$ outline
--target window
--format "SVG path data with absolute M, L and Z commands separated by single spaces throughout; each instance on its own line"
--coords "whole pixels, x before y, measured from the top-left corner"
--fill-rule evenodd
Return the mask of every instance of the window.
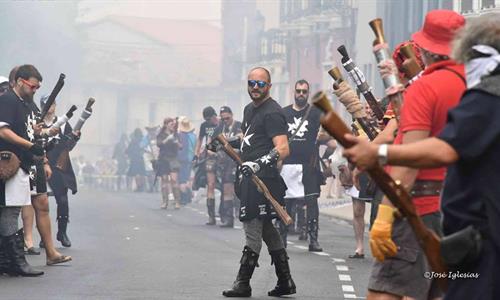
M 464 12 L 469 12 L 473 11 L 473 0 L 461 0 L 461 11 Z
M 495 6 L 495 0 L 482 0 L 481 8 L 494 8 Z

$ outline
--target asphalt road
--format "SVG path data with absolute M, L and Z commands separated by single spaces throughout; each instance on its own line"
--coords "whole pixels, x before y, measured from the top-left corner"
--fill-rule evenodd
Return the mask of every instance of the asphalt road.
M 239 221 L 236 229 L 222 229 L 218 227 L 204 225 L 207 219 L 204 206 L 201 202 L 191 204 L 177 211 L 172 209 L 159 210 L 159 195 L 140 193 L 114 193 L 99 191 L 82 191 L 70 199 L 71 219 L 69 234 L 74 247 L 59 250 L 64 254 L 73 256 L 73 261 L 66 265 L 46 267 L 44 253 L 40 256 L 27 256 L 31 264 L 45 271 L 45 275 L 38 278 L 27 278 L 0 276 L 0 299 L 203 299 L 224 299 L 220 291 L 229 287 L 235 278 L 243 244 L 243 234 Z M 366 294 L 366 289 L 372 258 L 353 260 L 346 257 L 354 251 L 353 229 L 349 224 L 324 217 L 320 221 L 320 243 L 326 252 L 316 254 L 307 252 L 307 242 L 297 241 L 297 236 L 290 236 L 288 248 L 292 276 L 297 286 L 297 294 L 287 298 L 296 299 L 363 299 Z M 270 299 L 266 292 L 272 289 L 276 282 L 274 267 L 270 265 L 270 258 L 264 245 L 259 262 L 260 266 L 256 270 L 252 279 L 253 299 Z M 56 205 L 51 198 L 52 215 Z

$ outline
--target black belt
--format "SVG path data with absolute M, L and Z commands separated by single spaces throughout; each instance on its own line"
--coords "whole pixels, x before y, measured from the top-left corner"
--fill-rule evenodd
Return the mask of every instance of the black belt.
M 439 196 L 441 193 L 443 186 L 443 181 L 433 180 L 417 180 L 414 184 L 412 189 L 410 193 L 414 198 L 416 197 Z

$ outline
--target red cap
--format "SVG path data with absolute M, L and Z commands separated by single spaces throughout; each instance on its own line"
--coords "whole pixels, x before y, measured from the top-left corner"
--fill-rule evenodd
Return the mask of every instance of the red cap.
M 451 43 L 457 30 L 463 27 L 465 23 L 465 19 L 462 15 L 450 10 L 433 10 L 426 15 L 424 24 L 421 30 L 412 35 L 412 39 L 422 48 L 428 51 L 436 54 L 449 56 L 451 52 Z

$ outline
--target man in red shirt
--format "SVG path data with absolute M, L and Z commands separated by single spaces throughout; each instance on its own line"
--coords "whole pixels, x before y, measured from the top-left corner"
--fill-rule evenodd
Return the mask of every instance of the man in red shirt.
M 457 105 L 462 94 L 466 88 L 463 65 L 459 65 L 449 58 L 451 43 L 455 33 L 465 24 L 464 18 L 455 12 L 446 10 L 435 10 L 427 14 L 423 28 L 411 37 L 420 48 L 426 68 L 421 78 L 408 87 L 404 95 L 404 102 L 401 113 L 398 133 L 394 144 L 403 144 L 415 142 L 429 137 L 438 135 L 445 125 L 448 110 Z M 417 299 L 431 299 L 441 296 L 437 287 L 431 280 L 424 278 L 424 274 L 431 270 L 413 232 L 405 219 L 394 217 L 395 209 L 388 199 L 384 198 L 378 210 L 378 214 L 370 233 L 370 245 L 374 256 L 377 260 L 374 265 L 368 287 L 367 299 L 400 299 L 405 296 Z M 397 180 L 411 192 L 417 211 L 426 225 L 437 233 L 441 234 L 439 204 L 439 197 L 445 173 L 445 168 L 421 170 L 404 167 L 393 167 L 390 171 L 391 176 Z M 387 152 L 387 145 L 381 145 L 379 154 L 382 164 Z

